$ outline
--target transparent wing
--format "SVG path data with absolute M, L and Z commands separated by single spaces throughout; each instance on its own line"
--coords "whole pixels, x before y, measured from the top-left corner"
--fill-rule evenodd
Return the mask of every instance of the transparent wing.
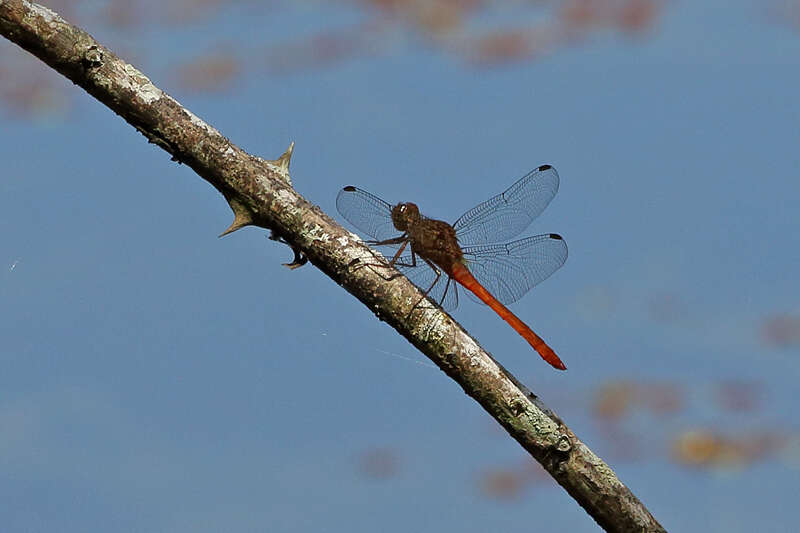
M 337 197 L 337 209 L 344 218 L 363 233 L 379 242 L 399 236 L 400 232 L 394 226 L 391 220 L 391 205 L 372 194 L 352 186 L 347 186 L 341 190 Z M 446 310 L 453 310 L 459 304 L 456 284 L 449 280 L 448 274 L 442 273 L 437 280 L 436 272 L 419 256 L 415 258 L 417 266 L 412 266 L 414 262 L 409 244 L 407 245 L 395 264 L 396 268 L 413 283 L 424 292 L 427 291 L 427 296 Z M 392 260 L 401 243 L 376 246 L 387 260 Z
M 413 283 L 424 292 L 428 291 L 427 296 L 434 302 L 445 310 L 450 311 L 456 308 L 458 304 L 458 297 L 457 284 L 444 272 L 440 273 L 438 280 L 436 280 L 436 272 L 429 266 L 417 255 L 417 267 L 402 266 L 410 263 L 405 263 L 406 260 L 410 261 L 410 253 L 405 252 L 398 262 L 403 261 L 403 265 L 398 265 L 397 268 Z
M 559 175 L 551 165 L 543 165 L 535 169 L 519 180 L 504 192 L 472 208 L 459 218 L 454 225 L 459 241 L 463 245 L 471 245 L 501 242 L 517 235 L 527 228 L 535 218 L 541 214 L 557 193 L 559 186 Z
M 424 261 L 420 256 L 416 255 L 416 266 L 413 266 L 413 261 L 410 246 L 406 247 L 395 264 L 395 268 L 405 276 L 434 302 L 447 311 L 455 309 L 458 304 L 458 297 L 457 284 L 451 280 L 448 284 L 449 276 L 442 271 L 437 280 L 437 272 Z M 400 245 L 391 244 L 375 246 L 387 260 L 391 260 Z M 377 263 L 373 268 L 382 268 Z
M 353 186 L 346 186 L 339 193 L 336 200 L 337 209 L 342 216 L 356 228 L 368 236 L 378 241 L 390 239 L 399 236 L 400 232 L 394 228 L 391 218 L 392 205 L 365 191 Z
M 556 234 L 544 234 L 515 241 L 505 244 L 476 246 L 463 248 L 464 256 L 468 263 L 468 268 L 476 279 L 482 285 L 503 304 L 508 305 L 518 300 L 533 287 L 548 277 L 565 263 L 568 253 L 566 244 L 562 237 Z M 480 302 L 476 297 L 469 293 L 473 300 Z

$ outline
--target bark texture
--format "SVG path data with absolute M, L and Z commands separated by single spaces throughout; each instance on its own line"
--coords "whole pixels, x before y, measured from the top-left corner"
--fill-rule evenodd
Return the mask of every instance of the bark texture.
M 87 32 L 67 22 L 47 8 L 24 0 L 0 0 L 0 33 L 60 72 L 123 118 L 148 139 L 191 168 L 220 191 L 234 212 L 234 221 L 225 233 L 250 225 L 266 228 L 296 251 L 292 268 L 309 260 L 423 352 L 501 424 L 605 530 L 620 532 L 664 531 L 652 515 L 601 459 L 591 452 L 559 418 L 477 344 L 451 317 L 439 309 L 421 308 L 410 311 L 422 294 L 402 276 L 389 281 L 371 268 L 351 268 L 359 262 L 375 263 L 376 259 L 368 246 L 294 191 L 287 173 L 293 145 L 278 160 L 270 161 L 249 155 L 153 84 L 146 76 L 91 37 Z

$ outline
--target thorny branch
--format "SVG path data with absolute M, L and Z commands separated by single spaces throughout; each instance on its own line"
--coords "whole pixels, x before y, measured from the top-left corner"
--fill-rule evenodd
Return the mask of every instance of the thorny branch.
M 387 282 L 371 268 L 348 268 L 358 260 L 374 261 L 370 250 L 359 240 L 302 197 L 291 186 L 288 170 L 293 145 L 278 160 L 268 161 L 248 154 L 157 87 L 132 65 L 126 63 L 84 31 L 72 25 L 47 8 L 24 0 L 0 0 L 0 33 L 34 55 L 77 84 L 132 125 L 148 139 L 191 168 L 220 191 L 233 210 L 234 220 L 226 234 L 248 225 L 268 228 L 275 239 L 289 244 L 295 252 L 295 261 L 289 266 L 298 266 L 307 259 L 356 297 L 424 353 L 500 423 L 606 531 L 665 531 L 649 512 L 602 460 L 592 453 L 559 418 L 477 344 L 448 314 L 436 309 L 411 309 L 421 296 L 418 290 L 403 277 Z

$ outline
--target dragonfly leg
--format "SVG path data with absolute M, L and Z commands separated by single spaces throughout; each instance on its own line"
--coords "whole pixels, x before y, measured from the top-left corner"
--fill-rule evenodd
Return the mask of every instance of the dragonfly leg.
M 389 245 L 400 244 L 408 240 L 408 235 L 405 233 L 395 238 L 379 241 L 373 240 L 365 241 L 367 244 L 380 246 L 383 245 Z
M 409 316 L 420 304 L 428 295 L 433 288 L 439 280 L 441 276 L 441 271 L 432 263 L 428 260 L 422 256 L 423 261 L 425 261 L 433 270 L 435 274 L 435 278 L 428 288 L 423 291 L 423 295 L 414 305 L 409 312 L 407 316 Z M 414 264 L 408 266 L 416 266 L 416 255 L 412 250 L 412 263 Z
M 391 244 L 401 244 L 400 248 L 389 262 L 389 267 L 400 266 L 407 266 L 401 263 L 397 263 L 400 256 L 409 242 L 405 236 L 401 236 L 396 238 L 384 241 L 366 241 L 370 244 L 380 245 Z M 386 281 L 390 281 L 402 275 L 398 273 L 393 273 L 387 276 L 380 274 L 378 270 L 386 270 L 387 268 L 386 264 L 374 263 L 360 263 L 360 259 L 356 259 L 347 266 L 360 268 L 367 267 L 376 267 L 372 269 Z
M 398 260 L 408 244 L 409 240 L 405 240 L 397 251 L 393 257 L 388 263 L 392 266 L 407 266 L 402 263 L 398 263 Z M 415 266 L 416 261 L 415 256 L 412 248 L 412 265 L 409 266 Z
M 457 284 L 453 282 L 453 278 L 449 276 L 448 277 L 446 284 L 439 302 L 439 306 L 443 307 L 444 300 L 450 290 L 454 291 L 454 295 L 456 303 L 456 307 L 458 302 L 457 289 Z
M 386 281 L 390 281 L 402 275 L 401 273 L 389 273 L 388 275 L 384 275 L 382 272 L 387 270 L 389 268 L 386 264 L 376 263 L 362 263 L 360 259 L 354 259 L 348 266 L 348 268 L 352 268 L 353 270 L 357 270 L 361 268 L 367 267 L 371 269 L 380 276 Z

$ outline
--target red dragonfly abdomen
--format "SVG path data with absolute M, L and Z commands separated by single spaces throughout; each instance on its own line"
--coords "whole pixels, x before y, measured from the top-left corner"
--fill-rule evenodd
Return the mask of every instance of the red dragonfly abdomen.
M 463 264 L 455 263 L 448 274 L 463 286 L 472 292 L 485 303 L 489 306 L 533 347 L 543 359 L 557 369 L 566 370 L 566 366 L 549 346 L 519 318 L 500 302 L 480 284 Z

